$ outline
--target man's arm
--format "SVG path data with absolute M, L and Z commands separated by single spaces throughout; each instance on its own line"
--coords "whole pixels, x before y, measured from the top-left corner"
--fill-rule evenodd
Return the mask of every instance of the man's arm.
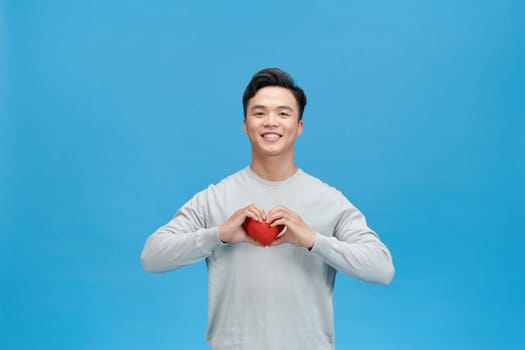
M 394 268 L 392 258 L 390 253 L 386 246 L 381 242 L 376 234 L 367 225 L 364 217 L 356 208 L 352 207 L 344 211 L 343 216 L 338 223 L 336 227 L 336 231 L 334 236 L 326 236 L 316 232 L 316 237 L 311 251 L 320 256 L 330 265 L 336 269 L 350 276 L 370 283 L 389 284 L 394 276 Z
M 207 228 L 204 208 L 207 204 L 206 193 L 205 191 L 198 194 L 180 209 L 172 220 L 167 224 L 161 227 L 147 239 L 141 257 L 142 266 L 146 272 L 163 273 L 199 261 L 209 256 L 215 248 L 222 244 L 231 243 L 247 242 L 256 245 L 261 245 L 246 234 L 242 226 L 246 218 L 250 217 L 255 220 L 261 221 L 264 216 L 264 212 L 261 208 L 254 204 L 238 210 L 224 223 L 216 227 Z
M 329 265 L 337 270 L 350 276 L 370 283 L 389 284 L 393 278 L 394 270 L 391 254 L 385 245 L 381 242 L 376 234 L 367 226 L 365 217 L 344 198 L 344 206 L 332 237 L 316 232 L 307 225 L 298 214 L 284 207 L 280 206 L 271 210 L 268 216 L 273 225 L 287 225 L 287 232 L 272 244 L 291 243 L 305 248 L 320 256 Z
M 141 256 L 141 262 L 145 271 L 156 273 L 166 272 L 201 260 L 210 255 L 213 249 L 222 243 L 218 239 L 216 227 L 206 228 L 204 217 L 199 212 L 195 206 L 195 200 L 192 200 L 180 209 L 172 220 L 168 223 L 161 227 L 148 238 L 143 249 Z

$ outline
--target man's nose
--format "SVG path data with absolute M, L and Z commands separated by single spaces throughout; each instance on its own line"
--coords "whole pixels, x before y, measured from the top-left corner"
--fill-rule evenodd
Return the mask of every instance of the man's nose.
M 268 113 L 267 116 L 264 121 L 264 125 L 267 126 L 273 126 L 278 124 L 278 118 L 277 114 L 273 113 Z

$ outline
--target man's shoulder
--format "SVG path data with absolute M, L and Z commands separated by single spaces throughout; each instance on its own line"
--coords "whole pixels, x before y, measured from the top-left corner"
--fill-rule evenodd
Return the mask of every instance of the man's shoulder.
M 208 185 L 207 189 L 205 189 L 205 191 L 211 189 L 218 189 L 226 187 L 237 184 L 245 179 L 247 175 L 247 167 L 245 167 L 235 172 L 230 174 L 215 182 Z
M 346 198 L 340 190 L 319 177 L 313 175 L 301 169 L 302 175 L 302 182 L 301 187 L 307 188 L 311 190 L 316 189 L 326 194 L 326 195 L 330 195 L 339 197 Z
M 324 187 L 324 188 L 333 190 L 337 190 L 337 189 L 319 177 L 311 174 L 302 169 L 301 169 L 303 181 L 312 185 Z
M 200 190 L 194 194 L 192 200 L 202 201 L 206 201 L 213 197 L 222 196 L 226 193 L 230 191 L 237 186 L 242 181 L 242 177 L 245 177 L 246 168 L 242 169 L 230 174 L 218 181 L 210 183 L 205 187 Z

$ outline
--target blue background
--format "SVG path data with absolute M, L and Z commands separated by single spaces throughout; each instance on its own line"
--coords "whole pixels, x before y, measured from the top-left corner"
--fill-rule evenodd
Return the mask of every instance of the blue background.
M 297 165 L 343 191 L 362 212 L 393 253 L 397 273 L 390 287 L 368 285 L 339 274 L 334 295 L 337 349 L 523 349 L 524 299 L 523 231 L 525 80 L 525 4 L 521 1 L 263 1 L 259 2 L 93 1 L 14 1 L 1 2 L 0 13 L 1 300 L 1 349 L 206 349 L 207 279 L 204 261 L 161 276 L 143 273 L 138 259 L 146 238 L 196 192 L 249 164 L 250 146 L 242 130 L 241 93 L 254 72 L 265 67 L 277 66 L 291 72 L 310 98 L 304 115 L 305 129 L 296 146 Z

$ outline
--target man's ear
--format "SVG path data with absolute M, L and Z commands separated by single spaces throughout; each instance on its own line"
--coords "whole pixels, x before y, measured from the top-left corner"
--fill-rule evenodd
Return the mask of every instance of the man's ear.
M 304 124 L 302 120 L 299 121 L 297 136 L 300 136 L 301 135 L 303 130 Z
M 246 122 L 246 118 L 244 118 L 243 121 L 243 131 L 246 135 L 247 133 Z

